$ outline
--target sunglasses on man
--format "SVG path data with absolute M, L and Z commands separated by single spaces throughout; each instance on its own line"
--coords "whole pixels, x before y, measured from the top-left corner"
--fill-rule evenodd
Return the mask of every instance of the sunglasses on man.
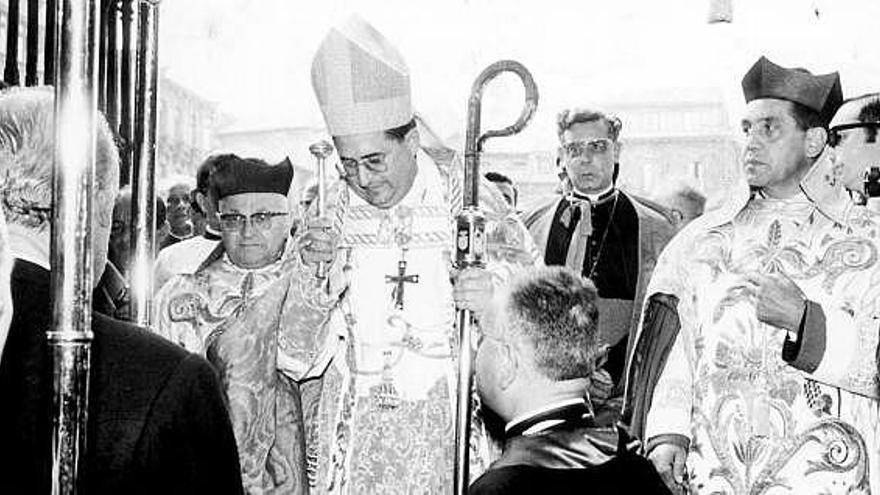
M 880 130 L 880 122 L 867 122 L 863 123 L 854 123 L 835 126 L 829 130 L 827 142 L 832 148 L 837 147 L 843 140 L 843 131 L 860 128 L 871 129 L 876 129 Z

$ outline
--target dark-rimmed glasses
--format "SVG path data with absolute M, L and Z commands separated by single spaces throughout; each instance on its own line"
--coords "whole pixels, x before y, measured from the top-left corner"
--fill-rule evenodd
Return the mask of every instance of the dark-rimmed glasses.
M 271 229 L 272 225 L 272 219 L 276 217 L 289 215 L 287 212 L 257 212 L 248 216 L 238 213 L 219 213 L 218 216 L 222 230 L 227 231 L 240 231 L 249 220 L 251 224 L 255 229 L 265 231 Z
M 880 122 L 866 122 L 864 123 L 854 123 L 835 126 L 829 130 L 827 142 L 832 148 L 837 147 L 842 141 L 842 131 L 859 128 L 871 128 L 880 130 Z

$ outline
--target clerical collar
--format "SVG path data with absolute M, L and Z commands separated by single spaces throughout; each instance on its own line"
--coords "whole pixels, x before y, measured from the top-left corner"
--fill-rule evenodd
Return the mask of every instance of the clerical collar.
M 510 438 L 522 435 L 526 436 L 538 433 L 565 423 L 581 423 L 592 419 L 593 414 L 585 398 L 581 397 L 554 402 L 517 416 L 505 425 L 505 437 Z
M 208 240 L 214 241 L 218 241 L 222 240 L 220 233 L 215 231 L 209 227 L 206 226 L 206 229 L 203 235 L 204 238 Z
M 184 240 L 188 239 L 192 237 L 192 233 L 189 234 L 191 235 L 183 236 L 184 237 L 180 236 L 177 235 L 173 232 L 169 230 L 168 235 L 169 233 L 169 236 L 178 240 Z
M 597 194 L 593 194 L 583 193 L 573 188 L 569 194 L 570 201 L 588 201 L 594 205 L 600 204 L 612 199 L 617 191 L 617 189 L 612 185 L 607 189 Z

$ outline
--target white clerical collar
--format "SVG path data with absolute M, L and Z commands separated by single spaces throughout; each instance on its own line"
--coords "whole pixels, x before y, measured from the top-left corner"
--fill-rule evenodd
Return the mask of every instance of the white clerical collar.
M 192 232 L 188 235 L 184 236 L 179 236 L 169 230 L 169 236 L 179 241 L 186 240 L 192 237 L 193 237 Z
M 610 196 L 615 189 L 613 183 L 610 186 L 597 193 L 586 193 L 579 190 L 572 186 L 572 193 L 577 197 L 588 199 L 592 203 L 594 204 Z
M 13 257 L 35 264 L 49 271 L 51 266 L 50 257 L 50 232 L 47 228 L 44 232 L 37 232 L 13 223 L 9 223 L 8 228 L 10 241 L 10 245 Z
M 584 397 L 575 398 L 557 401 L 545 405 L 528 411 L 515 417 L 505 425 L 505 433 L 509 432 L 513 427 L 545 412 L 564 407 L 578 404 L 585 403 Z M 539 430 L 564 422 L 564 420 L 551 420 L 538 423 L 523 432 L 523 435 L 527 435 Z

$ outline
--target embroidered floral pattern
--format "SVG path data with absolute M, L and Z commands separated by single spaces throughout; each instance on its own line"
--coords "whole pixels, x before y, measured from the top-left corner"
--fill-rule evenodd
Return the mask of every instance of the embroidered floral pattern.
M 660 379 L 653 403 L 665 421 L 688 417 L 692 442 L 688 459 L 690 488 L 693 493 L 775 494 L 780 493 L 870 493 L 871 479 L 875 479 L 880 440 L 876 391 L 866 381 L 876 376 L 878 290 L 873 287 L 879 279 L 876 218 L 845 226 L 822 215 L 812 203 L 754 200 L 732 220 L 677 240 L 661 260 L 652 290 L 677 295 L 682 332 L 673 350 L 685 363 L 670 363 L 676 372 Z M 821 305 L 825 315 L 828 344 L 823 351 L 838 350 L 842 338 L 852 347 L 839 362 L 824 357 L 818 374 L 804 372 L 781 359 L 785 332 L 755 320 L 755 296 L 736 287 L 743 274 L 754 273 L 782 273 L 794 280 L 809 299 Z M 650 435 L 660 434 L 663 426 L 649 418 Z

